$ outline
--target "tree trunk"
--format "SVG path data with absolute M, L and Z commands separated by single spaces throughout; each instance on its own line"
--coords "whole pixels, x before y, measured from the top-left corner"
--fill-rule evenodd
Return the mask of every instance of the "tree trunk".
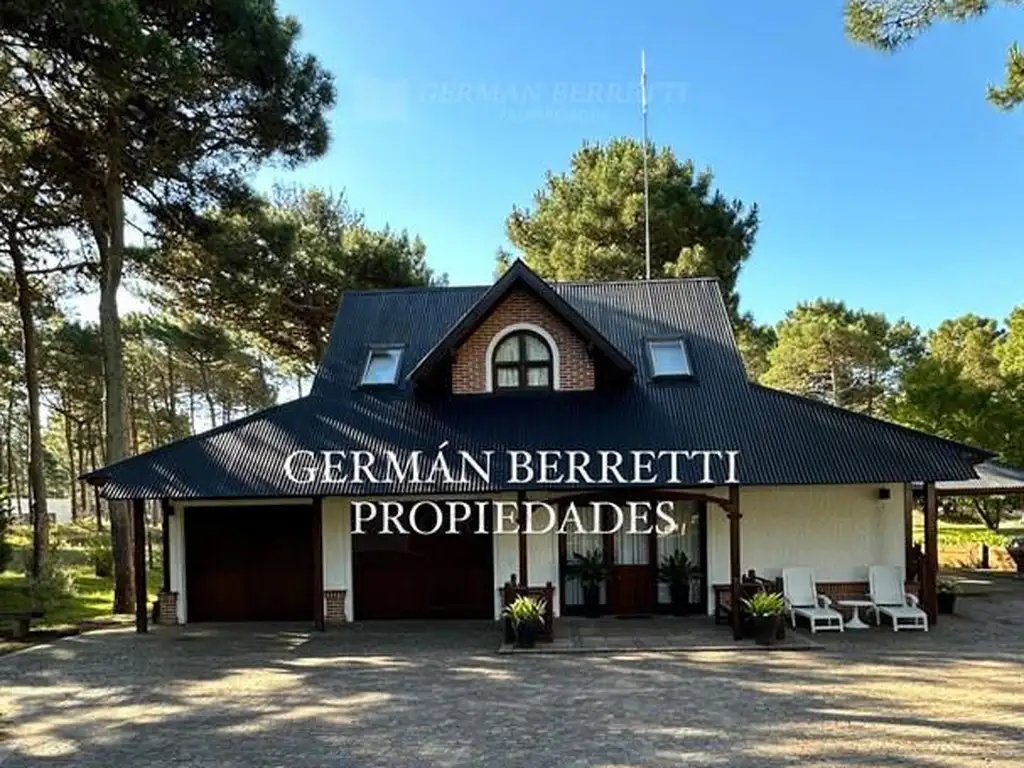
M 34 520 L 31 571 L 32 577 L 38 577 L 44 566 L 48 550 L 49 536 L 49 522 L 43 460 L 40 407 L 40 392 L 37 339 L 32 307 L 32 298 L 23 254 L 21 250 L 17 232 L 12 228 L 8 228 L 9 250 L 12 259 L 17 290 L 17 300 L 21 322 L 24 351 L 25 378 L 28 396 L 29 440 L 29 480 L 34 500 Z
M 13 406 L 15 398 L 13 390 L 8 397 L 8 403 L 5 428 L 6 436 L 6 480 L 9 491 L 13 496 L 14 500 L 18 499 L 17 490 L 15 486 L 15 475 L 13 445 Z M 20 507 L 18 511 L 20 516 Z
M 22 514 L 21 493 L 18 471 L 15 460 L 14 443 L 14 405 L 16 396 L 13 390 L 9 397 L 7 422 L 8 426 L 7 443 L 7 455 L 8 487 L 12 489 L 14 495 L 16 511 L 19 518 Z
M 64 423 L 64 429 L 65 445 L 67 453 L 69 475 L 68 479 L 69 485 L 72 521 L 77 521 L 79 516 L 79 510 L 76 489 L 76 476 L 75 451 L 72 431 L 71 418 L 67 411 L 61 415 Z M 61 398 L 66 409 L 70 406 L 66 398 L 62 393 Z
M 167 399 L 167 408 L 170 427 L 169 435 L 172 441 L 183 436 L 178 433 L 177 414 L 176 410 L 177 404 L 174 362 L 171 345 L 167 343 L 166 348 Z
M 216 408 L 214 399 L 209 380 L 206 363 L 199 363 L 199 369 L 206 402 L 208 409 L 211 429 L 217 426 L 216 413 Z
M 115 151 L 106 182 L 106 217 L 96 233 L 101 264 L 100 277 L 100 328 L 103 348 L 104 370 L 106 438 L 106 463 L 113 463 L 127 456 L 126 417 L 122 338 L 117 303 L 117 291 L 121 282 L 124 252 L 124 208 L 118 160 Z M 134 573 L 129 505 L 125 502 L 109 502 L 114 574 L 113 613 L 133 613 L 135 608 Z
M 129 391 L 128 396 L 129 431 L 133 455 L 138 455 L 140 451 L 139 448 L 140 444 L 139 440 L 137 418 L 137 403 L 133 392 Z
M 82 420 L 76 420 L 76 439 L 78 459 L 78 465 L 80 473 L 84 471 L 85 463 L 85 446 L 83 438 Z M 89 502 L 87 492 L 87 484 L 85 480 L 77 482 L 77 486 L 80 493 L 80 506 L 83 516 L 89 515 Z
M 102 508 L 99 487 L 94 485 L 93 488 L 97 532 L 103 532 Z M 98 467 L 96 452 L 96 442 L 91 421 L 88 426 L 87 435 L 87 439 L 89 447 L 90 460 L 93 470 Z

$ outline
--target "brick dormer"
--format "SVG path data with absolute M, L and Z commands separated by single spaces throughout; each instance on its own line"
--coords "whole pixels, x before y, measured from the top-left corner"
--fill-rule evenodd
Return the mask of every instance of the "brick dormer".
M 525 389 L 536 391 L 587 391 L 628 382 L 634 373 L 634 365 L 585 318 L 518 259 L 503 276 L 461 317 L 414 367 L 408 378 L 425 397 L 449 392 L 460 395 L 506 392 L 515 386 L 509 382 L 533 382 Z
M 458 394 L 472 394 L 493 391 L 495 387 L 493 365 L 494 351 L 498 343 L 509 334 L 520 330 L 531 331 L 543 338 L 552 351 L 554 379 L 552 388 L 558 390 L 593 390 L 595 381 L 594 360 L 585 343 L 574 330 L 549 307 L 526 290 L 514 290 L 499 302 L 492 312 L 452 354 L 452 392 Z

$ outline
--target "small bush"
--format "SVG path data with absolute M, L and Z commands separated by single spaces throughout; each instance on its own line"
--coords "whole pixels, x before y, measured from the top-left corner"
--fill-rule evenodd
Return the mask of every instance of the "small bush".
M 52 558 L 44 566 L 39 576 L 29 579 L 29 594 L 33 605 L 45 610 L 67 598 L 74 596 L 76 591 L 75 576 L 71 570 L 54 563 Z
M 759 591 L 749 598 L 742 601 L 744 609 L 748 614 L 754 617 L 764 617 L 782 615 L 785 611 L 785 601 L 783 595 L 775 592 Z

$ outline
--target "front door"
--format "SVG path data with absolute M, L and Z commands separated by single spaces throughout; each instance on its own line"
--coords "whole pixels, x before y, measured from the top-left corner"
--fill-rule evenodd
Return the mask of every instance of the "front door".
M 706 595 L 706 558 L 705 507 L 703 503 L 680 500 L 675 505 L 672 513 L 678 529 L 670 535 L 644 534 L 631 534 L 626 530 L 610 534 L 594 533 L 598 530 L 610 530 L 613 522 L 611 516 L 596 527 L 592 507 L 582 505 L 577 510 L 584 531 L 569 530 L 559 538 L 559 557 L 562 591 L 562 611 L 565 616 L 583 612 L 583 591 L 575 579 L 567 576 L 567 569 L 575 554 L 601 553 L 608 568 L 609 578 L 600 584 L 600 605 L 602 613 L 617 615 L 640 615 L 670 611 L 670 585 L 658 582 L 658 565 L 670 554 L 683 549 L 688 556 L 692 567 L 690 586 L 690 608 L 695 612 L 704 612 Z
M 655 611 L 657 600 L 656 572 L 651 559 L 652 536 L 647 534 L 630 533 L 624 529 L 607 536 L 607 546 L 611 569 L 609 584 L 609 612 L 619 615 L 647 614 Z

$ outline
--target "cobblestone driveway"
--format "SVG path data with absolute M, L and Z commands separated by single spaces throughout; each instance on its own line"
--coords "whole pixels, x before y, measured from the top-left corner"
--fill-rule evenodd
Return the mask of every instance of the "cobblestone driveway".
M 495 633 L 489 626 L 455 625 L 416 631 L 357 629 L 321 634 L 267 627 L 139 636 L 123 631 L 90 634 L 0 659 L 0 767 L 36 766 L 433 766 L 902 765 L 925 766 L 1020 765 L 1024 747 L 1024 594 L 996 603 L 971 597 L 962 613 L 928 635 L 879 631 L 825 639 L 826 650 L 761 654 L 729 652 L 532 656 L 495 656 Z

